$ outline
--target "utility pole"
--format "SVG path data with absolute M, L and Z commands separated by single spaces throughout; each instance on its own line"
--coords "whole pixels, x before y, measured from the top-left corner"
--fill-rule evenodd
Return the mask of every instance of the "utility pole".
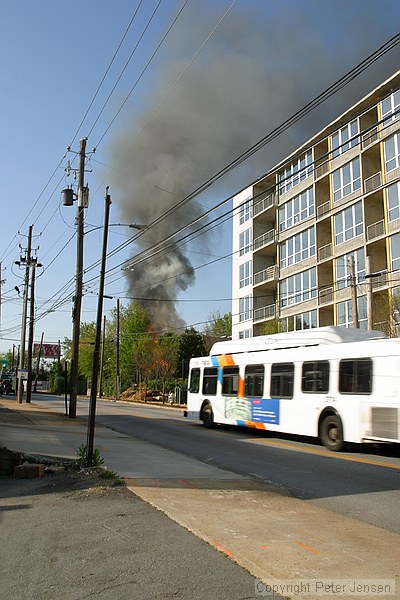
M 104 362 L 105 348 L 106 326 L 106 315 L 104 315 L 103 320 L 103 324 L 102 345 L 101 351 L 100 368 L 99 390 L 98 395 L 100 399 L 103 395 L 103 374 Z
M 87 435 L 87 466 L 90 467 L 93 461 L 94 439 L 96 404 L 99 364 L 100 344 L 104 289 L 108 233 L 109 221 L 109 216 L 111 201 L 107 186 L 106 190 L 103 240 L 99 287 L 97 313 L 95 343 L 93 357 L 92 382 L 89 410 L 88 428 Z
M 28 246 L 26 252 L 26 259 L 21 258 L 18 264 L 26 263 L 24 283 L 23 308 L 22 309 L 21 337 L 20 344 L 19 369 L 19 374 L 17 390 L 17 402 L 21 405 L 23 394 L 23 384 L 21 376 L 21 371 L 24 369 L 25 357 L 26 329 L 27 308 L 30 267 L 31 255 L 33 225 L 29 226 L 28 241 Z
M 349 270 L 349 274 L 351 289 L 352 314 L 353 326 L 355 328 L 359 328 L 358 310 L 357 297 L 357 289 L 355 271 L 354 257 L 350 256 L 348 260 Z
M 84 181 L 86 150 L 86 138 L 80 140 L 80 156 L 78 182 L 78 195 L 77 214 L 76 218 L 77 222 L 77 244 L 76 267 L 76 283 L 74 301 L 71 364 L 70 391 L 69 418 L 76 418 L 78 385 L 78 379 L 79 373 L 78 369 L 80 328 L 82 297 L 83 271 L 83 250 L 84 228 L 85 186 Z
M 44 332 L 42 332 L 38 355 L 37 360 L 36 372 L 35 376 L 34 391 L 36 394 L 37 389 L 38 373 L 39 375 L 40 363 L 41 355 L 43 346 Z
M 367 326 L 368 330 L 373 330 L 373 293 L 372 286 L 371 269 L 370 257 L 366 255 L 366 268 L 367 290 Z
M 118 297 L 117 302 L 117 320 L 116 343 L 116 401 L 120 400 L 119 399 L 120 393 L 120 372 L 119 361 L 120 339 L 120 301 Z
M 27 359 L 27 381 L 26 402 L 29 403 L 31 402 L 32 385 L 32 354 L 33 344 L 34 322 L 35 296 L 35 284 L 36 264 L 36 260 L 32 260 L 31 278 L 30 299 L 30 307 L 29 330 L 28 342 Z

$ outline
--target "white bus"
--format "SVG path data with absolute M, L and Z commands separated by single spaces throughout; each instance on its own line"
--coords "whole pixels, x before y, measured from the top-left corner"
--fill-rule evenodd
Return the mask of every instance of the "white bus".
M 305 331 L 293 332 L 215 343 L 207 357 L 191 358 L 190 365 L 186 416 L 193 420 L 201 420 L 207 428 L 222 423 L 304 436 L 318 437 L 324 446 L 333 452 L 342 450 L 345 443 L 378 442 L 398 443 L 400 439 L 400 339 L 388 339 L 382 332 L 340 328 L 330 326 Z

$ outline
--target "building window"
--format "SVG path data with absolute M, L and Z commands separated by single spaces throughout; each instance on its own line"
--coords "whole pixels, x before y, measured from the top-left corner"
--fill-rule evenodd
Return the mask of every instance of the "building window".
M 246 222 L 252 218 L 252 198 L 251 196 L 248 198 L 240 205 L 239 210 L 239 224 L 242 225 Z
M 242 256 L 247 253 L 251 251 L 252 245 L 252 229 L 251 227 L 242 232 L 239 236 L 239 255 Z
M 291 164 L 279 174 L 279 193 L 284 194 L 301 182 L 313 174 L 313 165 L 312 150 L 300 156 L 295 162 Z
M 333 172 L 333 194 L 334 202 L 361 188 L 361 183 L 360 162 L 359 157 L 350 162 Z
M 351 122 L 332 135 L 331 141 L 332 153 L 332 157 L 334 158 L 349 150 L 351 148 L 355 146 L 359 143 L 359 128 L 358 119 L 356 119 Z
M 310 257 L 315 255 L 315 228 L 312 227 L 290 238 L 281 244 L 280 249 L 280 267 L 284 268 L 302 261 Z
M 318 323 L 317 310 L 311 310 L 293 316 L 287 317 L 282 320 L 282 331 L 288 332 L 291 331 L 299 331 L 306 330 L 318 327 Z
M 354 260 L 354 267 L 356 278 L 356 282 L 360 283 L 361 281 L 365 280 L 365 258 L 364 249 L 360 249 L 337 258 L 336 261 L 336 285 L 338 290 L 342 289 L 351 285 L 350 276 L 349 260 L 352 256 Z
M 239 268 L 239 287 L 241 288 L 252 284 L 252 261 L 247 261 L 247 262 L 240 265 Z
M 242 321 L 250 320 L 252 317 L 252 296 L 247 296 L 239 299 L 239 322 L 244 322 Z
M 387 187 L 387 198 L 388 216 L 390 222 L 396 219 L 400 218 L 400 183 L 398 182 Z
M 239 339 L 247 339 L 251 337 L 252 337 L 252 331 L 251 329 L 247 329 L 239 332 Z
M 285 279 L 281 282 L 280 289 L 280 304 L 282 308 L 292 305 L 315 298 L 317 294 L 316 277 L 316 268 L 313 268 Z
M 352 306 L 351 299 L 347 301 L 339 302 L 336 307 L 337 326 L 346 327 L 348 328 L 353 326 L 352 311 Z M 367 303 L 366 296 L 361 296 L 357 298 L 358 315 L 359 325 L 360 329 L 367 330 Z
M 314 199 L 313 188 L 311 187 L 284 204 L 283 206 L 279 208 L 279 231 L 283 231 L 291 227 L 296 224 L 301 222 L 314 214 Z
M 400 269 L 400 234 L 396 234 L 392 236 L 391 235 L 390 240 L 391 262 L 391 271 L 396 271 Z
M 393 120 L 399 116 L 400 106 L 400 90 L 393 93 L 387 98 L 381 102 L 381 112 L 383 124 L 385 126 Z
M 398 167 L 400 163 L 400 134 L 396 133 L 395 135 L 385 140 L 384 144 L 385 162 L 385 167 L 387 173 Z
M 335 244 L 338 245 L 355 237 L 362 234 L 364 230 L 363 221 L 363 217 L 362 202 L 360 201 L 341 212 L 335 215 Z

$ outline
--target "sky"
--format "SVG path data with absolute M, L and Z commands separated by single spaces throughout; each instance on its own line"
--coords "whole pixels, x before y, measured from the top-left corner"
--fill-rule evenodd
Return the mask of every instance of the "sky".
M 15 264 L 26 247 L 29 225 L 33 225 L 32 247 L 42 267 L 37 269 L 35 341 L 54 343 L 72 335 L 71 315 L 76 265 L 76 208 L 61 205 L 61 189 L 72 185 L 75 191 L 80 139 L 87 138 L 85 181 L 90 189 L 89 207 L 85 211 L 84 262 L 84 291 L 81 322 L 96 321 L 105 188 L 109 186 L 111 204 L 105 295 L 104 314 L 110 315 L 118 297 L 124 306 L 134 297 L 150 311 L 155 331 L 181 331 L 188 325 L 201 331 L 212 314 L 231 311 L 232 242 L 229 198 L 266 172 L 399 68 L 400 50 L 398 46 L 317 109 L 249 159 L 218 178 L 214 176 L 399 32 L 400 16 L 399 0 L 334 0 L 132 0 L 79 0 L 61 3 L 50 0 L 3 0 L 0 9 L 2 71 L 0 164 L 2 172 L 1 297 L 0 353 L 9 350 L 20 338 L 24 270 Z M 118 224 L 136 223 L 146 227 L 140 232 Z

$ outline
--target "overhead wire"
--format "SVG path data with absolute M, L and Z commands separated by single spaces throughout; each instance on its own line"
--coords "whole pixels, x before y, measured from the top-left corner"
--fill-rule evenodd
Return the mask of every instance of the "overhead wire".
M 366 59 L 327 90 L 313 101 L 286 121 L 278 128 L 265 137 L 215 175 L 189 195 L 176 204 L 162 215 L 153 221 L 149 226 L 153 226 L 168 216 L 175 210 L 209 187 L 214 182 L 261 148 L 275 136 L 284 131 L 284 127 L 288 127 L 301 118 L 311 110 L 356 77 L 372 63 L 391 49 L 399 42 L 399 34 L 395 36 L 369 57 Z M 165 243 L 164 239 L 161 243 Z

